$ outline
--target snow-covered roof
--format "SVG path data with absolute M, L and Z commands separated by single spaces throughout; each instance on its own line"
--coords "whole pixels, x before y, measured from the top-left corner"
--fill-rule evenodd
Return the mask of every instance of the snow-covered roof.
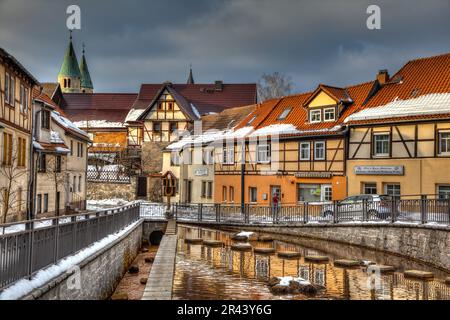
M 416 98 L 404 100 L 395 99 L 395 100 L 384 105 L 376 107 L 364 109 L 361 111 L 353 114 L 346 118 L 344 122 L 378 119 L 384 119 L 402 117 L 422 115 L 450 114 L 450 93 L 436 93 L 434 94 L 427 94 Z
M 123 128 L 125 127 L 123 122 L 113 122 L 105 120 L 92 120 L 88 121 L 79 121 L 75 122 L 75 125 L 82 128 Z
M 60 113 L 56 111 L 52 111 L 51 115 L 53 120 L 55 121 L 65 128 L 70 129 L 78 133 L 79 134 L 84 136 L 88 138 L 88 136 L 86 132 L 82 130 L 75 124 L 65 117 L 60 114 Z
M 146 110 L 144 109 L 134 109 L 134 108 L 130 110 L 125 119 L 125 122 L 136 121 L 139 116 Z

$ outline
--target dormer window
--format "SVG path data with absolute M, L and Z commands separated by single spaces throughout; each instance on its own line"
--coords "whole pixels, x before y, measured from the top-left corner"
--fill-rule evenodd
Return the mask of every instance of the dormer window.
M 321 110 L 310 110 L 310 122 L 312 123 L 316 123 L 321 122 Z
M 278 120 L 282 120 L 286 119 L 286 118 L 290 113 L 292 109 L 292 107 L 288 107 L 284 109 L 280 115 L 279 114 Z
M 324 111 L 324 121 L 335 121 L 336 119 L 335 108 L 325 108 Z

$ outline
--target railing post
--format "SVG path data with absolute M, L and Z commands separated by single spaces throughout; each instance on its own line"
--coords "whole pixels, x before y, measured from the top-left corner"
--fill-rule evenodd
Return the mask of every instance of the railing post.
M 175 203 L 175 220 L 178 220 L 178 203 Z
M 362 206 L 363 206 L 362 210 L 363 209 L 362 215 L 363 213 L 363 221 L 368 221 L 367 202 L 368 204 L 367 199 L 363 199 Z
M 391 214 L 391 221 L 393 224 L 396 220 L 397 212 L 397 201 L 395 197 L 392 197 Z
M 427 196 L 425 195 L 421 195 L 421 223 L 424 224 L 427 222 Z
M 216 218 L 216 222 L 220 222 L 220 204 L 215 204 Z
M 450 196 L 447 196 L 447 205 L 448 219 L 448 223 L 450 226 Z
M 304 222 L 305 224 L 309 222 L 309 204 L 310 203 L 306 202 L 304 204 Z
M 53 222 L 55 226 L 54 229 L 54 235 L 55 239 L 54 246 L 54 264 L 55 262 L 55 265 L 58 260 L 59 240 L 58 242 L 59 232 L 59 217 L 55 217 L 57 218 L 54 218 Z
M 249 219 L 250 205 L 248 204 L 245 205 L 244 214 L 244 223 L 249 223 Z
M 203 204 L 199 203 L 201 204 L 198 204 L 198 221 L 202 221 L 202 216 Z
M 28 275 L 30 279 L 33 272 L 33 265 L 34 245 L 34 221 L 31 221 L 29 225 L 30 230 L 29 239 L 29 253 L 28 258 L 29 256 L 28 267 Z
M 334 200 L 333 203 L 334 210 L 332 211 L 334 211 L 333 218 L 333 223 L 338 223 L 339 219 L 339 206 L 336 200 Z

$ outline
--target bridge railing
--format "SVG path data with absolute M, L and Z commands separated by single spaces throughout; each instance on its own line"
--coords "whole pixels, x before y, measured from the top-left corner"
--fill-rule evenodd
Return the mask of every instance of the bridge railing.
M 0 290 L 21 279 L 33 276 L 38 271 L 67 257 L 103 238 L 118 231 L 140 219 L 139 204 L 134 204 L 128 206 L 106 210 L 81 214 L 40 219 L 0 225 Z
M 176 219 L 182 221 L 226 222 L 239 223 L 279 223 L 277 224 L 324 222 L 330 223 L 351 222 L 405 222 L 425 224 L 432 223 L 450 225 L 450 198 L 440 199 L 436 197 L 430 198 L 424 196 L 412 198 L 384 198 L 380 201 L 372 201 L 364 200 L 352 202 L 316 202 L 282 203 L 277 206 L 269 205 L 247 204 L 243 206 L 236 204 L 184 204 L 176 203 L 172 205 L 171 209 Z

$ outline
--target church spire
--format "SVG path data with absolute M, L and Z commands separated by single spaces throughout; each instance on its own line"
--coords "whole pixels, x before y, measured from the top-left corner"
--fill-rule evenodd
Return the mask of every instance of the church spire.
M 190 65 L 190 69 L 189 76 L 187 82 L 187 84 L 195 84 L 193 76 L 192 67 L 192 65 Z
M 68 46 L 65 53 L 62 65 L 58 74 L 58 81 L 60 84 L 63 92 L 79 92 L 80 87 L 80 83 L 81 73 L 78 64 L 77 58 L 74 49 L 72 41 L 72 31 L 70 31 L 69 45 Z
M 79 67 L 81 75 L 81 92 L 92 93 L 93 91 L 93 86 L 88 67 L 85 56 L 85 46 L 83 42 L 82 58 L 80 63 L 80 67 Z

